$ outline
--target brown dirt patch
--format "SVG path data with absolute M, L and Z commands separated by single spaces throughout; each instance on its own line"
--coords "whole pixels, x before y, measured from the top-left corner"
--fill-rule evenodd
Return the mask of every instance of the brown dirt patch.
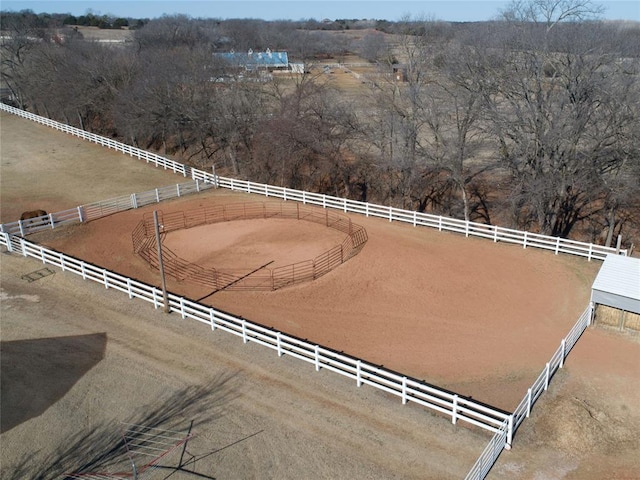
M 269 263 L 268 268 L 276 268 L 312 259 L 338 245 L 344 240 L 346 234 L 329 228 L 302 220 L 273 219 L 263 220 L 258 219 L 226 222 L 169 232 L 163 242 L 163 246 L 167 247 L 180 258 L 207 268 L 252 270 Z
M 273 292 L 217 292 L 204 302 L 259 323 L 359 357 L 508 410 L 514 408 L 588 302 L 588 286 L 596 274 L 597 265 L 569 257 L 556 257 L 552 254 L 374 219 L 353 216 L 353 221 L 365 227 L 370 240 L 358 256 L 317 281 Z M 323 246 L 335 242 L 333 230 L 319 227 L 312 239 L 298 237 L 300 222 L 254 220 L 217 224 L 214 229 L 189 229 L 170 239 L 170 248 L 181 256 L 206 258 L 207 245 L 217 244 L 216 232 L 229 228 L 228 238 L 243 236 L 240 245 L 229 244 L 221 233 L 225 265 L 259 266 L 279 252 L 281 262 L 292 263 L 298 257 L 287 258 L 289 248 L 282 249 L 284 239 L 298 238 L 309 243 L 301 250 L 322 251 Z M 68 230 L 48 231 L 32 237 L 40 242 L 96 264 L 159 286 L 158 274 L 132 253 L 131 231 L 144 214 L 158 207 L 150 206 L 100 219 Z M 222 191 L 211 192 L 162 204 L 163 213 L 243 201 L 256 197 Z M 170 290 L 193 300 L 212 292 L 188 282 L 169 281 Z M 281 239 L 267 247 L 274 238 Z

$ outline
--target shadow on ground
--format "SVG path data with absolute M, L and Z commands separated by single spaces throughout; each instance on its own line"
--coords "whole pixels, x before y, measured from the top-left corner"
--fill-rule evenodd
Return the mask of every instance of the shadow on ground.
M 81 430 L 70 436 L 54 451 L 47 454 L 37 452 L 23 456 L 14 466 L 3 466 L 3 479 L 14 480 L 29 478 L 35 480 L 49 480 L 60 478 L 69 478 L 68 474 L 85 475 L 96 472 L 121 471 L 122 464 L 126 464 L 126 447 L 123 437 L 123 424 L 115 422 L 103 422 L 94 428 Z M 123 423 L 187 433 L 192 429 L 197 434 L 198 425 L 212 421 L 222 417 L 226 408 L 238 395 L 236 377 L 234 373 L 219 376 L 205 385 L 191 386 L 166 395 L 147 405 L 140 406 L 129 418 L 122 419 Z M 182 471 L 201 478 L 213 479 L 211 477 L 181 468 L 184 464 L 181 457 L 173 467 L 169 466 L 160 467 L 172 471 Z
M 107 342 L 107 336 L 104 332 L 86 335 L 0 342 L 0 417 L 0 432 L 3 433 L 32 418 L 39 416 L 66 394 L 79 379 L 103 359 Z

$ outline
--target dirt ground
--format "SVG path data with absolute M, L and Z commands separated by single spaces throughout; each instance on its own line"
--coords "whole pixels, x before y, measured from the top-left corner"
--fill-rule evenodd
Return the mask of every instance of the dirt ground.
M 490 436 L 440 418 L 415 405 L 401 406 L 400 400 L 349 381 L 265 349 L 154 310 L 150 306 L 60 272 L 29 284 L 20 276 L 43 267 L 33 260 L 2 254 L 2 437 L 2 478 L 52 478 L 54 473 L 80 467 L 106 449 L 119 420 L 185 427 L 193 419 L 198 436 L 188 444 L 189 469 L 213 478 L 463 478 Z M 346 352 L 511 411 L 585 307 L 597 263 L 354 216 L 353 221 L 366 227 L 370 240 L 359 255 L 315 282 L 275 292 L 218 292 L 206 300 L 215 307 Z M 563 369 L 517 433 L 513 450 L 504 452 L 488 478 L 561 479 L 637 478 L 640 417 L 640 344 L 631 338 L 591 328 L 579 342 Z M 5 113 L 0 116 L 2 221 L 15 220 L 24 209 L 41 208 L 57 211 L 84 203 L 182 181 L 179 177 Z M 61 250 L 153 284 L 158 275 L 132 253 L 130 233 L 148 207 L 33 238 Z M 300 225 L 277 226 L 256 222 L 235 222 L 226 229 L 181 238 L 180 245 L 204 261 L 207 243 L 229 244 L 245 239 L 244 258 L 264 253 L 264 246 L 252 245 L 249 240 L 268 235 L 290 239 Z M 162 211 L 183 210 L 211 202 L 265 201 L 259 197 L 221 190 L 160 205 Z M 196 299 L 207 293 L 185 283 L 169 281 L 171 291 Z M 303 238 L 308 248 L 325 248 L 326 229 Z M 79 178 L 75 157 L 82 159 L 85 178 Z M 43 164 L 48 175 L 29 176 L 29 171 L 40 171 Z M 171 471 L 173 478 L 187 478 L 188 473 Z M 186 248 L 181 240 L 187 238 L 196 242 Z

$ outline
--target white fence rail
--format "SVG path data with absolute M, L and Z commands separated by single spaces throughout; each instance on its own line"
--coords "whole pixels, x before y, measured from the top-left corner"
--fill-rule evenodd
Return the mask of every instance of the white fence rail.
M 561 341 L 560 345 L 531 387 L 527 391 L 523 399 L 515 410 L 496 433 L 467 475 L 466 480 L 483 480 L 490 470 L 499 456 L 503 448 L 510 448 L 516 430 L 525 419 L 529 417 L 533 406 L 543 392 L 548 389 L 551 379 L 558 369 L 564 367 L 564 361 L 580 337 L 591 323 L 593 311 L 593 305 L 589 304 L 565 338 Z
M 219 187 L 309 204 L 336 209 L 346 212 L 361 214 L 370 217 L 375 217 L 421 226 L 462 234 L 466 236 L 480 237 L 494 241 L 521 245 L 525 248 L 537 248 L 552 251 L 556 254 L 562 253 L 585 257 L 589 260 L 594 259 L 604 260 L 607 254 L 616 253 L 627 255 L 627 251 L 578 241 L 549 236 L 446 217 L 406 210 L 308 192 L 229 178 L 219 177 L 215 178 L 212 174 L 197 170 L 192 170 L 193 177 L 213 182 Z
M 140 193 L 136 193 L 76 207 L 76 208 L 29 219 L 6 223 L 0 225 L 0 232 L 22 236 L 44 230 L 58 227 L 63 225 L 80 222 L 85 222 L 123 211 L 136 208 L 202 191 L 214 186 L 196 179 L 182 184 L 171 185 Z
M 483 451 L 478 459 L 465 478 L 465 480 L 483 480 L 489 472 L 504 448 L 507 440 L 510 422 L 508 420 L 503 423 L 498 431 L 494 435 Z
M 589 304 L 565 338 L 561 341 L 560 345 L 535 381 L 529 389 L 523 399 L 513 413 L 513 427 L 510 432 L 508 443 L 510 444 L 513 435 L 524 419 L 529 417 L 532 408 L 534 404 L 543 392 L 547 390 L 551 379 L 558 369 L 563 367 L 565 359 L 577 342 L 580 337 L 591 323 L 593 311 L 593 305 Z
M 182 175 L 186 177 L 190 175 L 190 167 L 168 159 L 156 154 L 145 151 L 105 137 L 88 132 L 84 130 L 51 120 L 41 116 L 1 103 L 0 104 L 0 109 L 16 115 L 73 135 L 92 142 L 146 161 L 147 162 Z
M 241 337 L 244 343 L 254 342 L 277 351 L 279 356 L 288 355 L 314 365 L 316 371 L 324 368 L 355 380 L 357 386 L 368 385 L 401 398 L 403 404 L 413 402 L 448 416 L 455 425 L 459 420 L 496 433 L 510 415 L 472 400 L 367 362 L 297 338 L 225 313 L 174 294 L 168 294 L 169 308 L 180 314 L 183 319 L 189 318 L 208 325 L 212 330 L 218 329 Z M 130 299 L 138 298 L 153 304 L 156 309 L 164 306 L 162 291 L 158 288 L 118 274 L 59 252 L 41 246 L 9 233 L 2 233 L 0 237 L 0 243 L 13 252 L 40 260 L 44 264 L 54 265 L 65 271 L 76 273 L 86 280 L 90 280 L 127 294 Z
M 73 127 L 0 103 L 0 109 L 116 150 L 155 165 L 193 179 L 215 183 L 216 187 L 220 187 L 289 200 L 297 201 L 359 214 L 423 226 L 470 236 L 485 238 L 498 242 L 512 243 L 521 245 L 525 248 L 537 248 L 552 251 L 556 254 L 562 253 L 585 257 L 589 260 L 594 259 L 603 260 L 608 253 L 627 255 L 627 251 L 609 247 L 484 224 L 378 205 L 308 192 L 212 175 L 149 152 Z
M 401 209 L 214 175 L 139 149 L 0 103 L 0 109 L 113 149 L 191 178 L 193 182 L 96 203 L 30 220 L 0 225 L 0 244 L 15 252 L 40 259 L 44 263 L 51 264 L 125 293 L 131 298 L 139 298 L 154 304 L 155 309 L 164 305 L 159 289 L 29 242 L 17 236 L 72 222 L 89 220 L 120 211 L 145 205 L 213 186 L 313 205 L 420 226 L 508 243 L 573 255 L 602 260 L 610 253 L 628 255 L 628 251 L 598 245 Z M 400 397 L 403 404 L 411 401 L 449 416 L 454 424 L 459 420 L 495 432 L 493 437 L 467 476 L 467 480 L 484 479 L 504 448 L 510 448 L 515 431 L 530 414 L 532 406 L 548 387 L 551 379 L 591 321 L 592 305 L 588 307 L 568 334 L 514 412 L 510 415 L 449 392 L 371 364 L 224 313 L 170 293 L 169 302 L 171 308 L 180 312 L 182 318 L 190 318 L 243 338 L 244 343 L 251 341 L 276 350 L 279 356 L 286 354 L 315 365 L 316 370 L 324 368 L 356 380 L 357 386 L 368 385 Z

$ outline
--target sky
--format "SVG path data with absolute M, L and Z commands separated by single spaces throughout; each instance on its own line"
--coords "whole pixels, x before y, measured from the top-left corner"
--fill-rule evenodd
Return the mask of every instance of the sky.
M 18 11 L 28 9 L 38 13 L 69 13 L 76 16 L 88 13 L 133 18 L 156 18 L 163 15 L 184 14 L 194 18 L 251 18 L 269 20 L 285 19 L 289 20 L 312 19 L 371 19 L 395 21 L 407 16 L 414 18 L 426 18 L 447 21 L 480 21 L 493 19 L 511 2 L 498 0 L 383 0 L 246 0 L 223 1 L 209 0 L 177 0 L 171 1 L 143 0 L 0 0 L 0 10 Z M 640 0 L 602 0 L 593 2 L 605 6 L 604 19 L 640 21 Z

